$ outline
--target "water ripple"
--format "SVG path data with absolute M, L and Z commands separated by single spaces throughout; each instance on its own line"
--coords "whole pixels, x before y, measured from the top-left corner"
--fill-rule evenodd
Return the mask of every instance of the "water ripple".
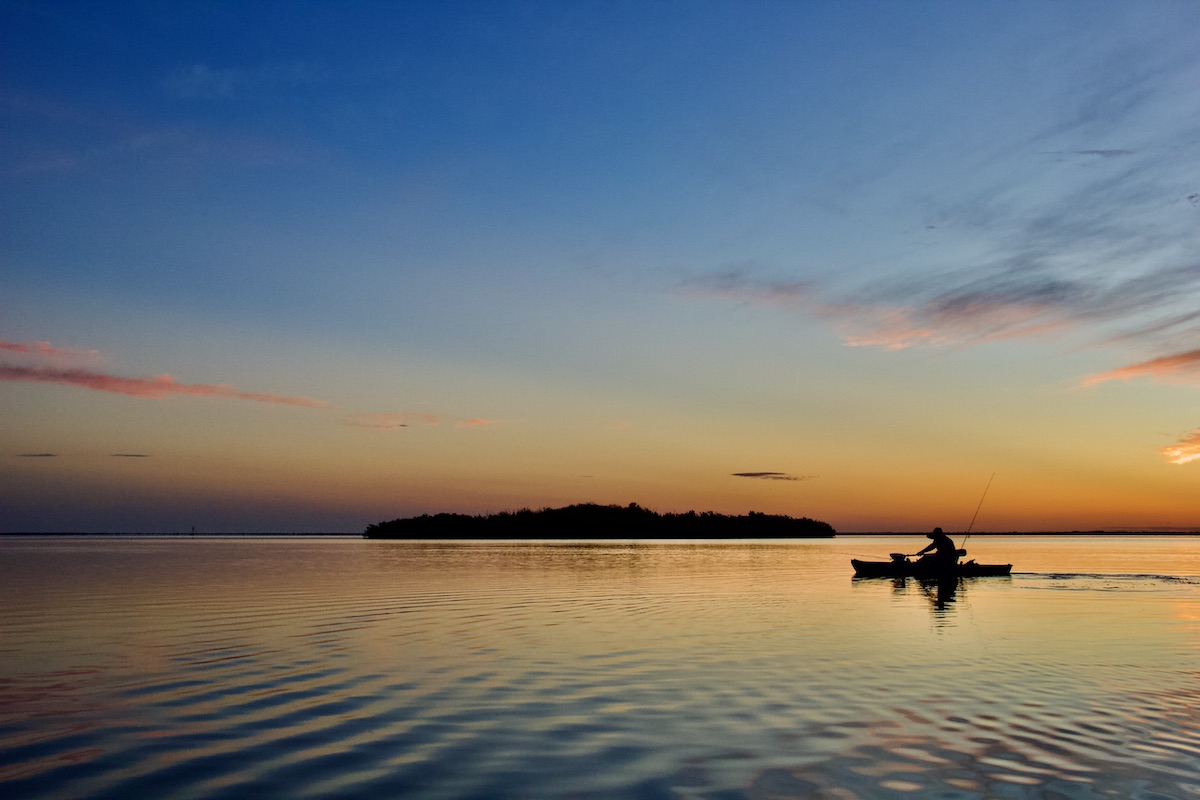
M 454 550 L 381 548 L 350 541 L 344 548 L 266 551 L 282 563 L 259 555 L 252 573 L 217 549 L 192 564 L 222 582 L 220 591 L 184 592 L 167 579 L 119 591 L 99 580 L 91 592 L 22 594 L 1 589 L 8 619 L 0 622 L 0 793 L 15 797 L 125 797 L 712 798 L 1024 798 L 1194 797 L 1200 773 L 1200 675 L 1196 667 L 1197 583 L 1135 576 L 1053 574 L 963 585 L 948 606 L 912 584 L 856 584 L 821 561 L 809 570 L 802 551 L 590 549 L 576 562 L 567 548 Z M 133 547 L 136 575 L 176 569 Z

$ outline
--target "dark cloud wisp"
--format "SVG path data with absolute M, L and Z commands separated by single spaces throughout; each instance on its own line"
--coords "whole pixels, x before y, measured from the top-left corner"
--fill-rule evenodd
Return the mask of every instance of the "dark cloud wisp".
M 772 471 L 761 471 L 757 472 L 740 472 L 730 474 L 734 477 L 750 478 L 763 480 L 782 481 L 796 481 L 809 480 L 817 477 L 809 475 L 800 476 L 782 472 Z

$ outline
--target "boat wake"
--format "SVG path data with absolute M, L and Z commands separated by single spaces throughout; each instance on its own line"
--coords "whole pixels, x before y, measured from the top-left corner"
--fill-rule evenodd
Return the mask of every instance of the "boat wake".
M 1078 573 L 1056 572 L 1042 573 L 1013 571 L 1013 578 L 1042 580 L 1073 584 L 1062 588 L 1096 589 L 1096 582 L 1111 584 L 1112 588 L 1135 589 L 1140 585 L 1157 584 L 1180 586 L 1200 586 L 1200 576 L 1182 576 L 1161 574 L 1133 573 Z

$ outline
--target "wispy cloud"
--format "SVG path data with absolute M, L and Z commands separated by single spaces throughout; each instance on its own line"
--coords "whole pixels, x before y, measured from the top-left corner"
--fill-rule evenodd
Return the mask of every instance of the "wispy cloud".
M 808 475 L 800 476 L 782 472 L 770 471 L 761 471 L 759 472 L 744 472 L 732 473 L 732 477 L 737 477 L 775 481 L 796 481 L 811 480 L 818 476 Z
M 171 71 L 162 81 L 162 87 L 169 93 L 180 98 L 220 100 L 234 99 L 246 94 L 257 94 L 279 88 L 293 88 L 319 84 L 325 77 L 324 70 L 304 62 L 267 63 L 250 66 L 220 67 L 202 63 L 196 63 Z
M 397 430 L 409 427 L 413 425 L 436 425 L 440 422 L 437 417 L 432 414 L 413 412 L 375 412 L 350 415 L 343 420 L 346 425 L 386 431 Z
M 1026 196 L 1025 183 L 997 184 L 986 194 L 947 202 L 942 226 L 975 246 L 982 255 L 956 264 L 913 263 L 894 278 L 873 279 L 847 291 L 822 293 L 818 312 L 837 323 L 848 343 L 897 349 L 917 345 L 967 346 L 1003 339 L 1041 340 L 1071 333 L 1100 345 L 1117 337 L 1135 341 L 1152 353 L 1179 348 L 1200 333 L 1194 311 L 1200 304 L 1200 265 L 1195 254 L 1200 244 L 1200 221 L 1193 206 L 1176 204 L 1180 183 L 1160 152 L 1144 154 L 1124 149 L 1077 151 L 1106 161 L 1105 167 L 1062 176 L 1061 188 L 1042 196 Z
M 722 272 L 689 281 L 684 288 L 685 293 L 783 309 L 824 319 L 840 331 L 847 346 L 867 346 L 898 350 L 915 346 L 971 343 L 1045 333 L 1069 324 L 1055 309 L 1073 289 L 1064 283 L 1050 284 L 972 286 L 941 292 L 915 305 L 901 302 L 904 292 L 898 287 L 886 294 L 853 293 L 840 296 L 819 289 L 815 283 L 760 280 L 739 272 Z M 921 291 L 915 284 L 908 292 Z
M 1081 383 L 1084 387 L 1115 380 L 1126 380 L 1139 377 L 1148 377 L 1167 382 L 1200 382 L 1200 349 L 1156 358 L 1108 371 L 1094 374 L 1087 377 Z
M 330 407 L 329 403 L 311 398 L 290 396 L 267 392 L 248 392 L 227 384 L 188 384 L 179 382 L 169 374 L 147 377 L 125 377 L 76 365 L 82 362 L 97 360 L 100 355 L 98 350 L 61 347 L 44 341 L 16 342 L 0 339 L 0 355 L 13 354 L 19 363 L 0 363 L 0 380 L 47 383 L 73 386 L 104 392 L 144 398 L 158 399 L 174 395 L 239 399 L 266 403 L 312 407 Z
M 134 162 L 143 166 L 152 162 L 156 168 L 189 169 L 201 164 L 224 161 L 255 166 L 267 166 L 296 163 L 306 155 L 290 141 L 243 132 L 213 129 L 196 123 L 148 119 L 124 113 L 119 106 L 77 107 L 47 99 L 13 94 L 0 89 L 0 112 L 31 122 L 34 128 L 44 131 L 37 136 L 26 133 L 23 125 L 13 126 L 16 132 L 0 155 L 0 175 L 65 174 L 80 172 L 101 172 L 124 168 Z
M 162 86 L 170 94 L 185 98 L 233 98 L 251 79 L 249 73 L 245 70 L 230 68 L 214 68 L 202 63 L 193 65 L 172 71 L 162 81 Z
M 124 377 L 82 369 L 60 369 L 51 367 L 0 365 L 0 380 L 50 383 L 74 386 L 105 392 L 144 398 L 158 399 L 174 395 L 239 399 L 267 403 L 311 407 L 329 407 L 328 403 L 315 399 L 260 392 L 247 392 L 227 384 L 181 384 L 168 374 L 151 377 Z
M 1164 448 L 1160 451 L 1171 463 L 1182 465 L 1193 461 L 1200 460 L 1200 428 L 1187 433 L 1176 443 Z
M 853 299 L 835 306 L 825 306 L 824 315 L 833 319 L 843 328 L 858 329 L 862 332 L 844 334 L 844 341 L 851 346 L 874 346 L 897 350 L 919 345 L 977 344 L 989 341 L 1045 335 L 1072 326 L 1068 310 L 1072 296 L 1080 290 L 1066 281 L 1048 280 L 1023 282 L 1001 280 L 966 285 L 940 293 L 915 305 L 872 305 Z
M 1040 340 L 1083 332 L 1100 346 L 1118 340 L 1132 341 L 1152 350 L 1195 340 L 1200 331 L 1200 263 L 1149 267 L 1145 270 L 1114 275 L 1102 270 L 1066 271 L 1049 268 L 1035 259 L 1018 258 L 1005 265 L 993 264 L 877 282 L 869 288 L 842 293 L 813 281 L 763 280 L 739 271 L 723 271 L 689 280 L 682 288 L 683 293 L 771 307 L 824 320 L 841 333 L 845 345 L 900 350 L 920 346 L 971 346 L 999 340 L 1023 339 Z M 1170 371 L 1181 369 L 1176 356 L 1146 362 L 1155 368 L 1153 377 L 1167 377 Z M 1115 372 L 1108 379 L 1122 377 Z
M 802 281 L 776 281 L 755 279 L 742 269 L 730 269 L 700 275 L 685 281 L 682 288 L 684 293 L 691 296 L 724 299 L 757 305 L 790 308 L 810 308 L 818 305 L 810 283 Z
M 857 221 L 865 244 L 844 248 L 846 261 L 831 261 L 839 249 L 826 246 L 808 253 L 799 241 L 793 257 L 803 268 L 774 268 L 768 277 L 750 268 L 720 268 L 683 282 L 682 293 L 755 305 L 824 320 L 849 346 L 902 350 L 919 347 L 969 347 L 999 340 L 1046 341 L 1070 336 L 1074 342 L 1106 347 L 1118 339 L 1143 349 L 1147 360 L 1193 348 L 1200 337 L 1200 216 L 1194 117 L 1177 112 L 1190 106 L 1198 61 L 1139 48 L 1103 54 L 1078 80 L 1048 84 L 1047 113 L 1034 125 L 997 132 L 962 154 L 949 149 L 947 159 L 963 158 L 959 181 L 920 180 L 927 167 L 900 155 L 876 177 L 880 200 L 860 217 L 852 202 L 839 209 L 843 222 Z M 888 196 L 887 168 L 911 168 L 918 179 L 901 195 Z M 763 253 L 746 252 L 741 263 L 761 263 Z M 855 187 L 863 195 L 876 186 L 869 181 Z
M 99 351 L 93 349 L 85 350 L 59 347 L 45 341 L 11 342 L 7 340 L 0 339 L 0 351 L 31 356 L 44 359 L 93 360 L 100 356 Z
M 1003 267 L 962 270 L 909 284 L 908 291 L 917 294 L 931 285 L 946 287 L 915 304 L 882 306 L 862 296 L 822 307 L 826 314 L 849 324 L 874 327 L 866 334 L 847 336 L 847 343 L 896 344 L 975 344 L 999 339 L 1036 338 L 1076 331 L 1091 331 L 1099 342 L 1115 337 L 1102 331 L 1116 331 L 1118 337 L 1141 340 L 1150 347 L 1188 339 L 1196 332 L 1197 316 L 1192 305 L 1200 296 L 1200 264 L 1159 266 L 1115 276 L 1101 270 L 1080 272 L 1062 271 L 1018 261 Z
M 428 413 L 399 411 L 401 412 L 378 412 L 354 414 L 346 417 L 343 421 L 347 425 L 385 431 L 399 430 L 418 425 L 437 425 L 441 423 L 438 416 Z M 454 427 L 460 429 L 494 426 L 505 424 L 505 420 L 497 420 L 482 418 L 476 418 L 455 422 Z
M 55 453 L 20 453 L 16 456 L 24 458 L 55 458 L 59 455 Z M 131 458 L 135 459 L 148 458 L 149 454 L 135 453 L 112 453 L 109 457 L 118 458 Z
M 1132 156 L 1137 154 L 1137 151 L 1129 149 L 1116 148 L 1114 149 L 1086 149 L 1070 151 L 1043 151 L 1047 155 L 1072 156 L 1070 155 L 1104 158 L 1119 158 Z

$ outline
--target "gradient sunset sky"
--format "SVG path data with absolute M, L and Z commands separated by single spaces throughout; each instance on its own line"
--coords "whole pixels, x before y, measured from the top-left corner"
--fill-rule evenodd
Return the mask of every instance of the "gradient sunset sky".
M 817 517 L 843 531 L 965 529 L 993 472 L 977 531 L 1200 528 L 1200 2 L 1173 2 L 57 2 L 0 3 L 0 531 L 360 532 L 368 523 L 431 511 L 486 512 L 590 502 Z

